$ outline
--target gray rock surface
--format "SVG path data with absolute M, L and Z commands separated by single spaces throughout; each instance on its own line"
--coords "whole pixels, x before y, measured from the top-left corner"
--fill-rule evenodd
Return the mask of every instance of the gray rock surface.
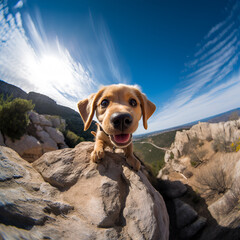
M 25 159 L 31 162 L 39 158 L 43 153 L 41 144 L 35 137 L 24 134 L 19 140 L 12 141 L 9 137 L 5 136 L 6 140 L 5 142 L 7 146 L 13 149 L 17 152 Z
M 50 138 L 54 140 L 57 144 L 65 144 L 64 140 L 64 136 L 63 135 L 60 131 L 55 128 L 51 127 L 46 127 L 44 128 L 47 133 L 49 134 Z
M 188 225 L 194 221 L 195 221 L 198 216 L 197 212 L 189 205 L 185 203 L 179 199 L 174 199 L 174 202 L 176 210 L 176 223 L 178 228 L 180 229 Z
M 21 139 L 12 141 L 8 136 L 5 136 L 5 144 L 3 141 L 3 137 L 0 132 L 0 145 L 9 147 L 13 149 L 20 154 L 21 157 L 30 162 L 32 162 L 39 158 L 43 153 L 54 150 L 66 148 L 67 146 L 64 140 L 63 134 L 57 129 L 51 126 L 53 125 L 52 120 L 59 119 L 54 125 L 63 124 L 64 129 L 64 120 L 62 123 L 62 119 L 54 117 L 52 118 L 50 117 L 51 121 L 44 116 L 30 110 L 29 114 L 29 118 L 31 122 L 32 126 L 31 133 L 23 135 Z
M 158 187 L 159 187 L 161 193 L 168 198 L 173 199 L 178 198 L 182 196 L 186 193 L 187 189 L 187 188 L 182 182 L 178 181 L 172 181 L 166 180 L 164 181 L 159 181 Z
M 121 154 L 107 153 L 103 161 L 98 164 L 90 163 L 90 154 L 93 148 L 93 143 L 84 142 L 72 149 L 64 149 L 51 152 L 45 154 L 31 165 L 22 159 L 11 149 L 4 147 L 0 147 L 0 152 L 10 168 L 9 173 L 3 172 L 1 176 L 5 176 L 0 183 L 0 238 L 7 239 L 101 239 L 168 239 L 169 233 L 169 222 L 165 204 L 160 194 L 155 190 L 141 171 L 135 172 L 129 168 Z
M 181 228 L 180 234 L 180 238 L 184 240 L 189 239 L 190 239 L 196 235 L 196 233 L 198 233 L 206 224 L 207 219 L 203 217 L 199 217 L 198 219 L 191 224 L 187 226 L 182 229 Z

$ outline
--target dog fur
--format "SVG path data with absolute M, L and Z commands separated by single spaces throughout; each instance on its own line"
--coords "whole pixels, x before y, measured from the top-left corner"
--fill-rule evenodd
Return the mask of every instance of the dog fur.
M 91 155 L 91 160 L 96 163 L 104 157 L 104 150 L 106 146 L 114 148 L 122 148 L 124 152 L 127 162 L 134 170 L 138 171 L 141 166 L 140 162 L 135 157 L 133 153 L 132 134 L 137 130 L 139 121 L 142 116 L 144 129 L 147 129 L 147 121 L 155 111 L 156 107 L 137 87 L 121 84 L 116 85 L 104 86 L 96 93 L 91 95 L 87 98 L 78 102 L 78 108 L 84 123 L 84 128 L 85 132 L 89 128 L 96 111 L 96 116 L 99 122 L 96 134 L 95 132 L 91 133 L 97 136 L 96 137 L 94 149 Z M 128 139 L 124 142 L 120 137 Z

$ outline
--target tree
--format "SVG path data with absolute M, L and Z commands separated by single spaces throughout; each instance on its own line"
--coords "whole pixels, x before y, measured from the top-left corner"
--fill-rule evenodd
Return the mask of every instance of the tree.
M 30 101 L 23 99 L 17 98 L 12 101 L 9 101 L 9 99 L 5 100 L 1 99 L 0 104 L 0 129 L 2 133 L 8 136 L 13 140 L 16 139 L 20 139 L 22 135 L 26 134 L 27 127 L 29 123 L 29 118 L 27 113 L 34 108 L 34 106 L 31 101 Z

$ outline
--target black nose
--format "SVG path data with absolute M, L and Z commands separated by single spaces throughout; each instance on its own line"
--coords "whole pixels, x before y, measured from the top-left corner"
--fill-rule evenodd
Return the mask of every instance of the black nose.
M 132 120 L 132 116 L 128 113 L 122 113 L 118 112 L 113 114 L 112 115 L 110 119 L 111 122 L 114 128 L 119 130 L 123 131 L 128 128 L 131 124 L 133 119 Z

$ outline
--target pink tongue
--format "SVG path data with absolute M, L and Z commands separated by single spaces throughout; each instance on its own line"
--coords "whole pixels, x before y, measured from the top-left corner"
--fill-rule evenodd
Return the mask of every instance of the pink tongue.
M 118 143 L 125 143 L 129 141 L 130 135 L 131 134 L 122 134 L 118 135 L 114 135 L 114 140 Z

